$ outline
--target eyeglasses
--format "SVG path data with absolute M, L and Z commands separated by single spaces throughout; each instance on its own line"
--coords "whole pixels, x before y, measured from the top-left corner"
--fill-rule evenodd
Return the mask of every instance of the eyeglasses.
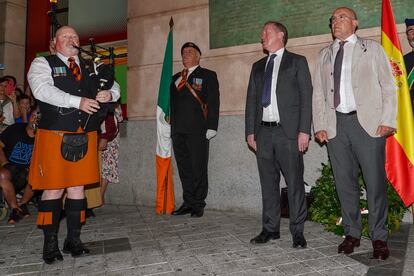
M 355 20 L 355 18 L 352 18 L 346 15 L 342 14 L 338 16 L 331 16 L 329 19 L 329 23 L 332 24 L 337 21 L 338 21 L 342 22 L 346 20 L 346 19 Z
M 406 34 L 409 35 L 414 35 L 414 29 L 410 29 L 406 31 Z

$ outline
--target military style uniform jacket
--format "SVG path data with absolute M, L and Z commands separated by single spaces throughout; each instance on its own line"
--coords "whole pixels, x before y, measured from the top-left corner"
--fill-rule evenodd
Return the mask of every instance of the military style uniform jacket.
M 208 129 L 217 130 L 219 115 L 219 86 L 216 73 L 212 71 L 199 66 L 188 76 L 187 81 L 193 88 L 203 102 L 208 104 L 208 112 L 207 121 L 203 116 L 202 110 L 199 103 L 186 86 L 178 91 L 175 82 L 180 77 L 180 73 L 174 74 L 170 88 L 170 106 L 171 134 L 177 133 L 194 134 L 204 134 Z
M 406 68 L 408 77 L 410 74 L 414 76 L 414 51 L 411 52 L 404 55 L 404 61 Z M 412 103 L 413 111 L 414 113 L 414 81 L 410 88 L 411 99 Z M 410 83 L 409 84 L 410 86 Z

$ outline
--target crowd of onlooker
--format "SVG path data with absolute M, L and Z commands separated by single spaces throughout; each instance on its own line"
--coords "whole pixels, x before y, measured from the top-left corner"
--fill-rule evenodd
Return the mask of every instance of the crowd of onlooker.
M 30 215 L 27 205 L 32 198 L 34 194 L 29 184 L 27 186 L 27 179 L 31 156 L 33 149 L 35 128 L 37 119 L 37 109 L 29 88 L 24 93 L 22 89 L 17 87 L 16 79 L 12 76 L 4 76 L 0 78 L 0 140 L 0 192 L 2 195 L 2 199 L 6 201 L 10 210 L 9 215 L 8 223 L 13 224 L 22 218 Z M 23 192 L 19 202 L 17 201 L 16 194 Z

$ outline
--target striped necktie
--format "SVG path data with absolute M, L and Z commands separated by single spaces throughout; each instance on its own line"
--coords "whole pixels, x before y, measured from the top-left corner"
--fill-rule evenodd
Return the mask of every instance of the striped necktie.
M 69 63 L 69 67 L 72 73 L 76 80 L 76 81 L 80 81 L 82 77 L 81 75 L 79 66 L 76 63 L 74 58 L 72 57 L 71 56 L 68 60 Z
M 185 68 L 181 73 L 181 76 L 182 78 L 179 83 L 177 87 L 177 90 L 180 90 L 185 84 L 187 79 L 188 69 Z

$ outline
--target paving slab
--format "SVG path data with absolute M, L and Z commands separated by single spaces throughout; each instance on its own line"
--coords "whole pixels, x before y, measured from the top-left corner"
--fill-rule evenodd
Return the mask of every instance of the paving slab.
M 403 224 L 400 231 L 392 235 L 389 240 L 391 255 L 387 261 L 372 260 L 372 249 L 370 240 L 363 237 L 360 247 L 348 256 L 337 253 L 337 246 L 343 239 L 325 231 L 322 225 L 306 221 L 304 234 L 308 243 L 307 249 L 293 248 L 288 219 L 281 219 L 281 238 L 262 245 L 252 245 L 249 241 L 261 231 L 260 218 L 240 213 L 216 211 L 206 209 L 203 218 L 193 218 L 188 215 L 182 216 L 156 215 L 153 207 L 108 205 L 94 210 L 96 216 L 88 219 L 81 236 L 82 240 L 91 251 L 90 255 L 76 258 L 64 253 L 64 261 L 58 261 L 51 265 L 44 264 L 41 258 L 43 240 L 42 231 L 35 226 L 36 209 L 30 205 L 32 216 L 13 225 L 7 225 L 6 221 L 0 221 L 0 275 L 182 275 L 305 275 L 309 276 L 328 275 L 414 275 L 414 230 L 412 225 Z M 66 220 L 62 220 L 58 240 L 61 249 L 66 235 Z

